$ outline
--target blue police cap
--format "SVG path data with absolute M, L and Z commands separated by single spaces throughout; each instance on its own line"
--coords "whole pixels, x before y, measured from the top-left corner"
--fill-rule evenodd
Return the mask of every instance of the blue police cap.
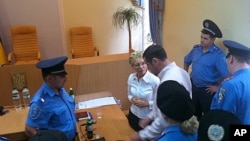
M 221 31 L 217 25 L 212 21 L 208 19 L 207 19 L 203 21 L 203 28 L 204 26 L 203 30 L 205 30 L 209 32 L 213 35 L 218 38 L 222 38 L 222 36 L 223 36 Z
M 223 43 L 228 49 L 229 54 L 237 56 L 240 56 L 250 58 L 250 48 L 246 46 L 235 41 L 229 40 L 224 40 Z
M 66 75 L 67 73 L 65 69 L 64 65 L 68 58 L 69 57 L 63 56 L 59 57 L 50 59 L 44 60 L 41 61 L 36 64 L 36 67 L 42 69 L 42 73 L 47 74 L 62 75 Z

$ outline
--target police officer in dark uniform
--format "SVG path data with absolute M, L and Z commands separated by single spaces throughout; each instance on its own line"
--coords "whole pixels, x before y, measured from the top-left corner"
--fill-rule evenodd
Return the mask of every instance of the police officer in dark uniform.
M 227 62 L 228 68 L 230 72 L 232 75 L 231 77 L 223 81 L 219 90 L 215 95 L 212 101 L 211 105 L 211 109 L 221 109 L 229 111 L 236 115 L 240 120 L 242 124 L 250 124 L 250 67 L 250 48 L 237 42 L 229 40 L 225 40 L 223 43 L 227 47 L 229 52 L 227 55 Z
M 41 61 L 35 65 L 42 70 L 42 75 L 44 82 L 40 88 L 35 94 L 32 99 L 30 103 L 30 109 L 27 117 L 25 130 L 27 135 L 32 136 L 36 135 L 36 134 L 40 133 L 39 130 L 58 130 L 65 134 L 68 140 L 69 141 L 74 140 L 76 133 L 76 125 L 75 110 L 75 106 L 73 98 L 69 96 L 66 90 L 65 92 L 64 85 L 67 79 L 66 77 L 67 73 L 64 67 L 64 65 L 68 58 L 65 56 L 61 56 L 63 57 L 59 57 Z
M 212 21 L 207 19 L 203 21 L 203 27 L 201 34 L 200 44 L 194 46 L 192 50 L 185 56 L 184 61 L 184 68 L 187 72 L 191 64 L 192 66 L 191 78 L 192 84 L 192 100 L 194 104 L 195 108 L 195 114 L 199 120 L 205 112 L 209 111 L 212 98 L 215 93 L 218 89 L 220 83 L 225 77 L 229 75 L 227 67 L 225 58 L 225 54 L 214 42 L 216 38 L 222 38 L 222 33 L 217 25 Z

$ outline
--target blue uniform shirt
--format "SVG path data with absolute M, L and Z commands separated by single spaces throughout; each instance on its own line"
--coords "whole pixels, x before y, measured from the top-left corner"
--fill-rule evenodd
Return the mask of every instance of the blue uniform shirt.
M 221 88 L 219 90 L 214 96 L 211 105 L 211 109 L 223 109 L 231 112 L 235 114 L 240 120 L 242 124 L 250 124 L 250 69 L 242 69 L 235 72 L 232 77 L 226 80 L 221 84 Z
M 171 126 L 167 127 L 164 131 L 162 136 L 155 140 L 158 141 L 196 141 L 197 139 L 197 131 L 192 134 L 189 134 L 185 133 L 182 131 L 181 130 L 180 126 Z
M 191 77 L 193 84 L 197 87 L 206 87 L 209 85 L 216 85 L 219 80 L 224 77 L 228 75 L 229 73 L 226 62 L 226 60 L 224 52 L 218 47 L 214 44 L 208 49 L 208 51 L 204 53 L 203 52 L 203 47 L 199 45 L 195 45 L 193 49 L 186 55 L 184 59 L 184 63 L 188 66 L 192 64 L 192 68 Z
M 76 134 L 76 125 L 75 110 L 74 101 L 68 94 L 65 90 L 64 88 L 60 89 L 60 95 L 56 95 L 52 89 L 47 86 L 48 85 L 44 83 L 41 87 L 36 93 L 32 99 L 30 106 L 30 110 L 27 117 L 26 124 L 29 126 L 36 127 L 39 129 L 55 129 L 64 132 L 68 139 L 69 140 L 73 140 Z

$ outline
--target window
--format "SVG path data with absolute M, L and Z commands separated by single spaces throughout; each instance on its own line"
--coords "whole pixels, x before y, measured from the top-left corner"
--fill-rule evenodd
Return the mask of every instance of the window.
M 150 45 L 153 43 L 151 37 L 150 31 L 149 16 L 149 4 L 148 6 L 149 1 L 148 0 L 144 0 L 143 3 L 143 7 L 146 9 L 144 9 L 142 14 L 143 16 L 142 28 L 143 27 L 142 33 L 143 37 L 142 42 L 143 47 L 142 49 L 144 50 Z

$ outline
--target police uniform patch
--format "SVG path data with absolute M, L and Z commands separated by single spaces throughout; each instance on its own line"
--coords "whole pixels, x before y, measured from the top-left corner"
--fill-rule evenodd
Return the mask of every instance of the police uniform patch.
M 218 103 L 220 103 L 223 99 L 225 95 L 226 91 L 224 88 L 220 88 L 219 94 Z
M 38 102 L 38 104 L 33 105 L 30 110 L 31 112 L 31 117 L 32 119 L 36 119 L 40 116 L 41 112 L 41 105 L 46 101 L 42 98 L 40 98 Z
M 211 124 L 213 125 L 210 125 L 207 132 L 208 138 L 212 141 L 218 141 L 222 140 L 222 139 L 224 136 L 224 128 L 222 126 L 215 124 Z
M 205 28 L 208 28 L 209 27 L 209 23 L 207 22 L 205 22 L 204 25 Z
M 40 116 L 41 112 L 41 106 L 37 105 L 33 105 L 30 110 L 31 110 L 31 117 L 32 119 L 36 119 Z

